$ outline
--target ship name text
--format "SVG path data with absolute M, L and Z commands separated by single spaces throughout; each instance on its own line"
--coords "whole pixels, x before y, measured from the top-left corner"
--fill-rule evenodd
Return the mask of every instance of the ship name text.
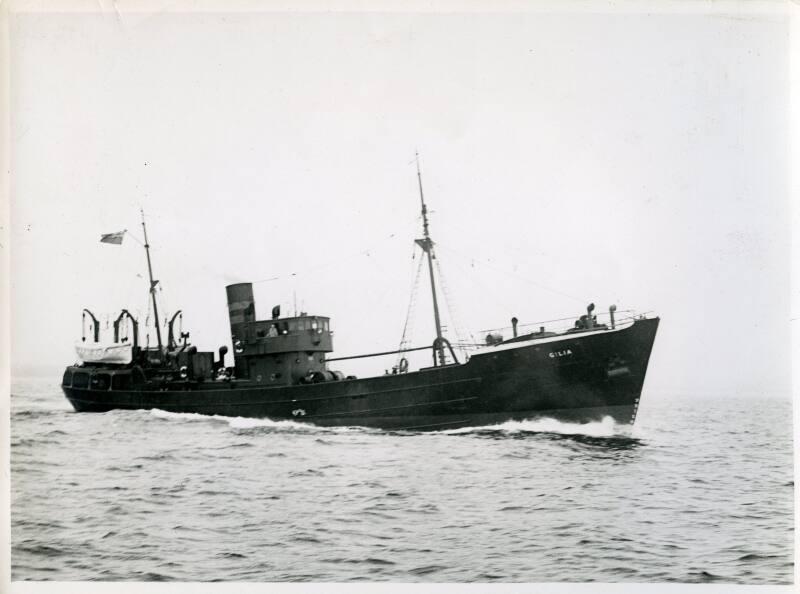
M 567 356 L 571 356 L 573 354 L 571 350 L 572 349 L 567 349 L 559 351 L 551 352 L 549 354 L 550 359 L 551 358 L 555 358 Z

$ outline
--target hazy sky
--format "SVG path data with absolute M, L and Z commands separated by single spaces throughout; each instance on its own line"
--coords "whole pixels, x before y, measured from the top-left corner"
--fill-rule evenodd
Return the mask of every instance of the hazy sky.
M 19 374 L 30 366 L 60 367 L 74 361 L 83 307 L 114 315 L 123 307 L 147 313 L 146 267 L 142 248 L 128 237 L 121 247 L 99 244 L 99 235 L 127 228 L 141 238 L 139 205 L 145 209 L 164 311 L 182 310 L 194 343 L 209 351 L 230 340 L 224 288 L 227 283 L 282 277 L 255 285 L 258 313 L 265 318 L 274 304 L 297 308 L 332 317 L 337 355 L 395 348 L 400 342 L 416 260 L 411 260 L 413 241 L 421 232 L 413 153 L 419 149 L 434 236 L 450 299 L 463 328 L 474 331 L 506 325 L 513 314 L 524 323 L 580 315 L 588 302 L 654 312 L 662 318 L 647 382 L 651 394 L 788 394 L 790 384 L 789 57 L 788 18 L 776 11 L 739 15 L 734 7 L 729 14 L 631 13 L 272 13 L 139 14 L 110 10 L 102 14 L 15 14 L 11 16 L 12 364 Z M 424 282 L 415 318 L 415 344 L 429 344 L 435 336 Z

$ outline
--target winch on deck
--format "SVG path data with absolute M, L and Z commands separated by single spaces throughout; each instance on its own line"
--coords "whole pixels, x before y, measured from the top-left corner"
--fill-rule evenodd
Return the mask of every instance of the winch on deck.
M 317 383 L 345 379 L 343 373 L 327 370 L 325 354 L 333 351 L 329 317 L 303 315 L 281 318 L 279 306 L 273 307 L 271 320 L 256 320 L 252 283 L 241 283 L 226 286 L 232 341 L 234 352 L 236 378 L 247 378 L 259 384 L 288 385 L 303 383 Z

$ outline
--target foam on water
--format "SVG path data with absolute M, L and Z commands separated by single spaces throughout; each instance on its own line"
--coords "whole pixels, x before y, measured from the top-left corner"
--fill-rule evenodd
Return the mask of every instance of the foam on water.
M 223 417 L 204 415 L 197 413 L 179 413 L 167 411 L 160 409 L 151 409 L 147 411 L 154 417 L 165 419 L 172 419 L 194 421 L 206 421 L 216 419 L 225 419 Z
M 499 424 L 458 428 L 433 432 L 440 434 L 463 434 L 492 431 L 509 434 L 522 433 L 547 433 L 567 435 L 583 435 L 591 437 L 605 437 L 630 436 L 632 427 L 625 425 L 618 425 L 612 417 L 606 416 L 600 421 L 584 423 L 569 423 L 548 417 L 521 421 L 509 421 Z M 226 423 L 233 429 L 267 428 L 282 431 L 290 431 L 338 433 L 361 432 L 380 432 L 381 430 L 358 426 L 324 427 L 308 423 L 304 423 L 287 420 L 273 420 L 265 418 L 231 417 L 216 415 L 204 415 L 197 413 L 179 413 L 166 411 L 159 409 L 153 409 L 148 412 L 156 418 L 189 421 L 216 421 Z
M 794 567 L 791 402 L 702 398 L 685 402 L 653 399 L 640 411 L 635 430 L 607 419 L 589 424 L 569 423 L 543 418 L 431 433 L 388 431 L 350 427 L 324 428 L 300 422 L 123 409 L 101 414 L 76 414 L 63 410 L 64 397 L 56 385 L 22 385 L 11 399 L 11 559 L 13 580 L 119 580 L 375 582 L 727 582 L 731 584 L 791 584 Z
M 288 420 L 273 420 L 266 418 L 232 417 L 217 415 L 205 415 L 197 413 L 178 413 L 156 409 L 152 409 L 148 411 L 152 416 L 162 419 L 185 421 L 213 421 L 225 423 L 232 429 L 243 429 L 262 428 L 273 429 L 277 431 L 300 432 L 311 432 L 344 433 L 363 431 L 377 431 L 369 428 L 352 426 L 332 427 L 324 427 L 308 423 L 304 423 Z
M 433 433 L 449 435 L 467 434 L 478 432 L 484 433 L 493 431 L 510 434 L 523 433 L 546 433 L 568 435 L 582 435 L 592 437 L 616 437 L 621 436 L 630 437 L 632 429 L 627 425 L 618 425 L 612 417 L 606 416 L 600 421 L 584 423 L 570 423 L 547 417 L 520 421 L 509 421 L 495 425 L 474 426 L 438 431 Z M 232 429 L 268 428 L 279 431 L 340 433 L 359 432 L 379 432 L 382 430 L 356 426 L 327 427 L 287 420 L 273 420 L 265 418 L 231 417 L 216 415 L 204 415 L 197 413 L 179 413 L 166 411 L 159 409 L 153 409 L 148 412 L 156 418 L 186 421 L 214 421 L 226 423 Z
M 268 419 L 262 419 L 242 417 L 231 417 L 219 415 L 205 415 L 197 413 L 179 413 L 161 410 L 162 409 L 152 409 L 148 412 L 153 416 L 162 419 L 166 419 L 188 421 L 213 421 L 227 423 L 231 428 L 238 429 L 245 429 L 261 427 L 283 430 L 306 430 L 318 428 L 312 425 L 286 420 L 275 421 Z
M 442 431 L 441 433 L 450 434 L 457 434 L 492 431 L 507 433 L 551 433 L 567 435 L 584 435 L 592 437 L 605 437 L 628 436 L 630 431 L 629 426 L 617 425 L 612 417 L 606 416 L 600 421 L 584 423 L 574 423 L 564 422 L 551 418 L 543 418 L 520 421 L 509 421 L 499 424 L 476 427 L 467 427 Z
M 298 430 L 307 430 L 316 428 L 310 425 L 287 420 L 274 421 L 269 419 L 264 419 L 240 417 L 230 417 L 226 419 L 231 428 L 240 429 L 244 429 L 260 427 L 279 429 Z

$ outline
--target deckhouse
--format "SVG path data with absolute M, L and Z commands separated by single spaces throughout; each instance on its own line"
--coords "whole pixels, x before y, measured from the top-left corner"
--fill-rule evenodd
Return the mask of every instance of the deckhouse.
M 280 306 L 273 307 L 272 318 L 268 320 L 256 320 L 252 283 L 241 283 L 226 286 L 236 377 L 247 378 L 258 384 L 277 385 L 291 385 L 301 383 L 319 383 L 343 378 L 343 373 L 327 371 L 325 355 L 333 351 L 329 317 L 302 314 L 291 317 L 280 317 Z

